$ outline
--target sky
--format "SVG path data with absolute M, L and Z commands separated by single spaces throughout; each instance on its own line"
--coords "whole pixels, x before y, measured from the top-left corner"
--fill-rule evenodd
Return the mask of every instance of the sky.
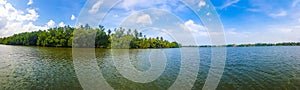
M 40 30 L 44 30 L 49 28 L 68 25 L 75 26 L 87 23 L 95 27 L 100 24 L 105 26 L 107 29 L 111 29 L 122 26 L 126 28 L 137 29 L 150 37 L 162 36 L 167 39 L 171 40 L 175 40 L 184 45 L 207 45 L 211 44 L 211 39 L 213 33 L 208 34 L 208 29 L 203 23 L 201 18 L 210 18 L 208 17 L 198 17 L 197 12 L 202 12 L 208 16 L 213 15 L 220 17 L 212 19 L 220 20 L 224 28 L 223 32 L 225 35 L 226 44 L 261 43 L 294 42 L 300 42 L 300 0 L 187 0 L 200 8 L 196 11 L 189 7 L 185 3 L 178 0 L 120 0 L 122 1 L 114 0 L 49 0 L 0 0 L 0 37 L 4 37 L 23 32 L 28 32 Z M 202 7 L 209 7 L 210 1 L 218 15 L 213 14 L 212 11 L 206 12 Z

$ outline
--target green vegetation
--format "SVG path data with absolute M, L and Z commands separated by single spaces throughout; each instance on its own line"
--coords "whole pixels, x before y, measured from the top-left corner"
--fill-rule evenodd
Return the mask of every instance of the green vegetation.
M 300 42 L 287 42 L 283 43 L 263 43 L 249 44 L 241 44 L 237 45 L 239 44 L 235 44 L 221 45 L 218 46 L 214 45 L 209 45 L 195 46 L 182 46 L 185 47 L 246 47 L 261 46 L 300 46 Z
M 228 47 L 244 47 L 259 46 L 300 46 L 300 42 L 287 42 L 283 43 L 263 43 L 249 44 L 242 44 L 238 45 L 234 44 L 226 45 Z
M 31 32 L 27 32 L 13 35 L 13 36 L 2 38 L 0 38 L 0 44 L 13 45 L 39 46 L 52 47 L 73 47 L 71 46 L 80 47 L 85 47 L 108 48 L 177 48 L 181 45 L 176 42 L 170 42 L 166 40 L 163 39 L 163 37 L 149 38 L 148 38 L 140 32 L 136 30 L 131 31 L 133 30 L 129 29 L 127 30 L 124 28 L 115 28 L 114 31 L 110 30 L 111 29 L 107 30 L 102 26 L 100 24 L 98 28 L 91 28 L 87 23 L 85 26 L 81 26 L 78 28 L 76 28 L 68 26 L 63 27 L 51 28 L 47 30 L 42 30 Z M 94 45 L 88 45 L 91 44 L 91 43 L 87 43 L 88 41 L 92 41 L 95 40 L 95 43 L 92 43 Z

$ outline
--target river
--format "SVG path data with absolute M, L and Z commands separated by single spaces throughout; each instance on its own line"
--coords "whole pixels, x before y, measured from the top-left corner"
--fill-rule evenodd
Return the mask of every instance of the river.
M 187 74 L 197 73 L 196 79 L 192 89 L 201 89 L 204 85 L 211 63 L 211 48 L 184 47 L 186 48 L 154 49 L 126 49 L 125 52 L 121 49 L 116 53 L 109 49 L 95 49 L 95 56 L 98 67 L 106 81 L 113 89 L 138 89 L 142 90 L 147 89 L 153 90 L 162 89 L 167 89 L 172 86 L 179 74 L 180 68 L 182 64 L 181 60 L 187 60 L 192 63 L 200 64 L 197 68 L 198 72 L 187 72 Z M 295 90 L 300 88 L 300 47 L 280 46 L 282 47 L 226 47 L 226 63 L 223 74 L 217 88 L 219 90 L 239 90 L 280 89 L 278 90 L 286 89 Z M 74 90 L 79 89 L 79 90 L 83 89 L 75 69 L 74 66 L 72 54 L 72 48 L 35 47 L 20 46 L 0 45 L 0 90 L 15 89 L 42 89 L 61 90 L 70 89 Z M 143 83 L 125 78 L 118 70 L 115 66 L 113 59 L 118 60 L 122 60 L 123 56 L 128 54 L 131 64 L 139 71 L 146 71 L 151 68 L 150 59 L 157 63 L 166 63 L 158 77 L 155 80 Z M 183 52 L 189 57 L 181 56 Z M 191 62 L 195 60 L 199 62 Z

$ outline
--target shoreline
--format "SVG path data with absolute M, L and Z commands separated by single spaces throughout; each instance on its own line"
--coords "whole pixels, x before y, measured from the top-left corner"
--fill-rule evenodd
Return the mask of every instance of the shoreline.
M 86 47 L 80 47 L 77 49 L 86 49 L 84 48 L 89 49 L 93 48 L 98 49 L 173 49 L 171 48 L 102 48 L 90 47 L 92 48 Z M 68 48 L 72 49 L 74 47 L 63 47 L 59 46 L 55 47 L 49 46 L 33 46 L 19 45 L 12 45 L 0 44 L 0 45 L 7 46 L 17 46 L 26 47 L 30 47 L 45 48 Z M 175 47 L 178 48 L 182 48 L 180 47 Z
M 289 45 L 275 46 L 277 45 L 271 46 L 226 46 L 222 45 L 224 46 L 186 46 L 176 47 L 179 48 L 211 48 L 226 47 L 239 48 L 239 47 L 243 48 L 241 47 L 299 47 L 300 45 Z M 74 47 L 63 47 L 57 46 L 59 47 L 44 46 L 34 46 L 18 45 L 12 45 L 0 44 L 0 45 L 7 46 L 14 46 L 29 47 L 44 48 L 66 48 L 71 49 Z M 92 47 L 95 49 L 133 49 L 131 50 L 138 49 L 177 49 L 175 48 L 100 48 Z M 79 48 L 76 49 L 90 49 L 92 48 L 84 47 L 81 47 Z

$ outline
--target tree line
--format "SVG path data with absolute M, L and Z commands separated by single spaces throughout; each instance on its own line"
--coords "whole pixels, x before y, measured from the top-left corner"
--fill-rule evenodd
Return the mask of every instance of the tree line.
M 148 38 L 142 32 L 138 32 L 136 29 L 134 30 L 122 28 L 123 27 L 113 29 L 113 30 L 109 29 L 107 30 L 103 27 L 105 26 L 100 25 L 96 28 L 92 28 L 87 23 L 85 26 L 75 27 L 66 26 L 62 27 L 49 28 L 48 30 L 42 30 L 31 32 L 27 32 L 16 34 L 12 36 L 8 37 L 0 38 L 0 44 L 13 45 L 37 46 L 52 47 L 85 47 L 108 48 L 176 48 L 180 47 L 180 44 L 176 42 L 170 42 L 166 40 L 162 39 L 164 37 Z M 93 43 L 89 43 L 89 41 L 96 41 Z
M 247 47 L 262 46 L 300 46 L 300 42 L 284 42 L 282 43 L 262 43 L 248 44 L 235 44 L 221 45 L 208 45 L 194 46 L 196 45 L 192 46 L 194 45 L 186 46 L 181 46 L 184 47 Z
M 262 43 L 248 44 L 242 44 L 238 45 L 236 44 L 231 44 L 225 46 L 227 47 L 244 47 L 259 46 L 300 46 L 300 42 L 285 42 L 283 43 Z

